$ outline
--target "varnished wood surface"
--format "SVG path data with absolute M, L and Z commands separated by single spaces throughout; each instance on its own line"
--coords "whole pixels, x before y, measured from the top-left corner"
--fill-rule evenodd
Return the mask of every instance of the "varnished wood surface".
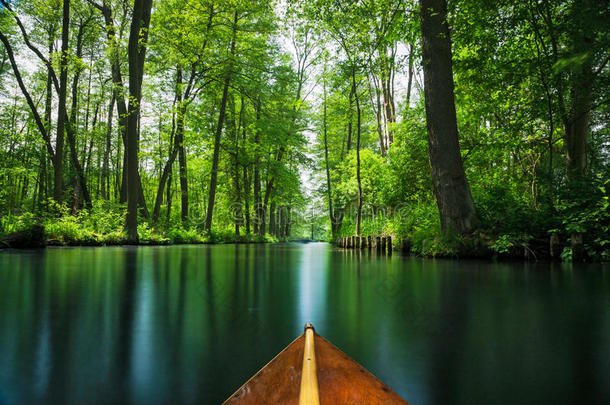
M 278 404 L 293 405 L 298 405 L 300 386 L 303 350 L 304 346 L 304 335 L 302 335 L 289 345 L 272 360 L 241 387 L 229 398 L 222 405 Z
M 319 335 L 315 333 L 315 345 L 317 376 L 319 387 L 320 405 L 327 405 L 347 404 L 352 405 L 409 405 L 405 401 L 374 376 L 340 350 Z M 270 362 L 241 387 L 238 391 L 225 401 L 225 405 L 275 404 L 290 405 L 298 405 L 304 349 L 304 335 L 301 335 L 281 352 Z
M 313 328 L 310 324 L 307 324 L 305 328 L 305 335 L 304 350 L 302 364 L 302 373 L 300 387 L 300 392 L 299 405 L 320 405 L 317 372 L 315 346 L 315 332 Z
M 316 334 L 315 348 L 316 352 L 320 398 L 321 405 L 351 404 L 374 405 L 407 405 L 409 404 L 373 375 L 325 339 Z

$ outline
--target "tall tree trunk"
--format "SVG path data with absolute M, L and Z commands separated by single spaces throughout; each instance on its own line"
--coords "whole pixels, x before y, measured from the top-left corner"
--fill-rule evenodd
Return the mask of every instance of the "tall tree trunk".
M 187 169 L 186 154 L 184 144 L 183 135 L 183 131 L 180 131 L 180 143 L 176 145 L 178 149 L 179 170 L 179 174 L 181 193 L 181 218 L 183 223 L 187 222 L 188 216 L 188 207 L 189 201 L 188 182 Z M 184 120 L 182 118 L 181 123 L 183 124 Z M 178 130 L 177 133 L 178 136 Z
M 260 213 L 262 208 L 261 197 L 260 163 L 260 152 L 258 148 L 260 141 L 260 132 L 257 126 L 255 128 L 255 135 L 254 139 L 255 149 L 255 154 L 253 188 L 254 214 L 254 233 L 264 237 L 264 226 L 261 231 L 261 225 L 264 220 L 264 213 Z M 260 119 L 261 111 L 261 107 L 260 100 L 258 100 L 256 108 L 256 115 L 257 125 Z
M 177 148 L 175 144 L 170 154 L 170 157 L 164 166 L 159 182 L 156 195 L 152 218 L 152 223 L 157 223 L 160 213 L 160 208 L 162 203 L 163 195 L 166 183 L 171 177 L 171 170 L 177 154 Z
M 104 153 L 103 160 L 102 172 L 101 185 L 101 195 L 102 199 L 107 200 L 109 199 L 109 161 L 111 146 L 112 125 L 114 105 L 115 101 L 115 92 L 113 91 L 109 107 L 107 120 L 106 127 L 106 133 Z
M 251 228 L 250 207 L 249 200 L 250 196 L 249 192 L 250 188 L 250 185 L 248 172 L 248 168 L 245 166 L 243 167 L 244 197 L 244 214 L 245 218 L 246 234 L 249 235 L 251 234 Z
M 127 238 L 128 243 L 138 243 L 139 239 L 137 230 L 138 218 L 138 204 L 140 197 L 141 186 L 139 175 L 138 153 L 139 143 L 139 129 L 140 107 L 144 66 L 149 25 L 151 16 L 152 0 L 134 0 L 134 4 L 132 18 L 128 48 L 129 74 L 129 103 L 127 119 L 127 146 L 126 150 L 127 158 L 127 216 L 126 220 Z
M 392 81 L 394 69 L 394 49 L 391 50 L 391 56 L 388 58 L 387 49 L 384 45 L 382 49 L 382 87 L 384 111 L 387 122 L 386 121 L 388 136 L 388 142 L 387 146 L 388 150 L 393 141 L 394 135 L 394 130 L 391 125 L 396 122 L 395 113 L 395 108 Z
M 52 112 L 52 100 L 53 96 L 52 85 L 53 85 L 52 76 L 53 72 L 50 66 L 48 66 L 47 71 L 46 94 L 44 116 L 47 133 L 50 133 L 51 128 Z M 49 57 L 52 55 L 54 47 L 54 42 L 55 38 L 54 35 L 55 31 L 54 27 L 50 27 L 48 34 L 48 51 Z
M 362 208 L 363 203 L 362 198 L 361 169 L 360 158 L 361 127 L 361 112 L 356 81 L 356 70 L 355 66 L 352 66 L 352 85 L 354 90 L 357 118 L 357 125 L 356 129 L 357 135 L 356 141 L 357 173 L 358 197 L 357 207 L 356 230 L 356 235 L 359 236 L 361 230 Z
M 171 192 L 173 172 L 171 167 L 170 166 L 169 173 L 167 182 L 166 195 L 166 200 L 167 208 L 166 221 L 168 227 L 169 225 L 171 220 L 172 198 L 172 194 Z
M 332 195 L 330 175 L 329 156 L 328 150 L 327 127 L 327 102 L 326 87 L 326 83 L 324 80 L 323 87 L 323 126 L 324 148 L 325 164 L 327 187 L 327 192 L 329 212 L 329 216 L 331 224 L 331 236 L 333 240 L 335 240 L 337 231 L 336 226 L 335 219 L 333 213 Z
M 346 154 L 348 154 L 351 149 L 352 140 L 353 126 L 353 97 L 355 90 L 353 83 L 352 84 L 348 98 L 350 100 L 349 101 L 348 124 Z
M 420 17 L 422 33 L 422 49 L 425 101 L 430 163 L 434 189 L 440 216 L 441 226 L 444 232 L 464 233 L 472 230 L 475 224 L 476 214 L 469 186 L 465 174 L 459 146 L 456 112 L 455 107 L 450 34 L 447 24 L 447 0 L 422 0 Z
M 70 160 L 77 174 L 76 185 L 74 193 L 75 197 L 75 202 L 74 209 L 78 209 L 78 194 L 82 192 L 83 198 L 88 209 L 92 209 L 92 203 L 83 168 L 78 158 L 78 153 L 76 145 L 76 137 L 77 125 L 76 120 L 78 105 L 78 85 L 80 77 L 80 70 L 78 67 L 73 77 L 72 90 L 72 101 L 70 117 L 66 119 L 66 130 L 70 151 Z M 76 57 L 80 59 L 82 56 L 82 42 L 85 28 L 85 24 L 81 24 L 78 31 L 76 49 Z
M 46 130 L 47 135 L 51 132 L 52 120 L 52 105 L 53 91 L 52 87 L 53 83 L 52 76 L 53 72 L 50 66 L 47 66 L 47 76 L 46 91 L 44 117 Z M 40 187 L 41 187 L 39 197 L 39 205 L 44 200 L 46 205 L 49 189 L 48 190 L 47 172 L 47 164 L 48 156 L 44 153 L 41 157 L 41 163 L 42 173 Z M 48 56 L 52 55 L 54 47 L 55 33 L 55 28 L 53 24 L 49 29 L 48 34 Z M 53 159 L 52 153 L 50 156 L 51 160 Z
M 385 132 L 388 132 L 388 122 L 385 110 L 382 113 L 382 107 L 381 96 L 377 79 L 372 72 L 368 81 L 369 92 L 371 105 L 375 106 L 376 128 L 379 140 L 380 155 L 383 157 L 387 157 L 387 149 Z M 383 120 L 385 116 L 385 131 Z M 371 82 L 373 82 L 373 86 L 371 86 Z
M 63 0 L 62 35 L 62 40 L 60 60 L 60 70 L 58 100 L 57 127 L 55 148 L 54 179 L 54 191 L 53 196 L 56 201 L 62 201 L 63 188 L 63 160 L 64 138 L 64 128 L 67 115 L 66 103 L 67 89 L 67 79 L 68 59 L 70 19 L 70 0 Z
M 240 174 L 239 154 L 240 144 L 240 133 L 241 129 L 244 124 L 244 98 L 242 94 L 240 101 L 240 108 L 239 119 L 237 125 L 235 122 L 236 111 L 235 106 L 235 101 L 233 97 L 230 98 L 231 127 L 232 129 L 234 141 L 234 154 L 233 177 L 235 201 L 233 205 L 234 209 L 233 213 L 234 217 L 235 233 L 236 237 L 240 237 L 240 226 L 243 222 L 242 201 L 240 181 L 239 182 Z
M 188 203 L 189 199 L 188 192 L 188 182 L 186 156 L 184 144 L 184 124 L 185 106 L 183 98 L 182 86 L 183 82 L 182 77 L 183 73 L 181 68 L 178 65 L 177 70 L 177 81 L 176 100 L 178 108 L 177 113 L 175 144 L 178 153 L 179 167 L 179 174 L 181 193 L 181 218 L 183 223 L 186 223 L 188 216 Z M 174 155 L 172 159 L 170 156 L 171 164 L 168 162 L 170 169 L 175 157 Z
M 217 176 L 220 148 L 220 141 L 225 118 L 227 100 L 232 68 L 230 61 L 225 77 L 218 121 L 216 129 L 214 147 L 210 181 L 210 185 L 207 211 L 206 216 L 204 230 L 209 234 L 211 230 L 214 207 L 217 182 Z M 238 12 L 235 10 L 233 23 L 229 57 L 232 58 L 234 54 L 235 50 L 238 16 Z
M 269 234 L 271 235 L 275 235 L 277 234 L 276 229 L 276 204 L 272 201 L 269 207 Z
M 125 151 L 123 158 L 120 184 L 119 191 L 119 202 L 123 203 L 127 202 L 127 154 L 128 110 L 127 104 L 125 100 L 125 89 L 123 83 L 120 61 L 121 61 L 119 49 L 120 49 L 112 15 L 112 10 L 107 0 L 103 0 L 103 5 L 99 5 L 91 1 L 90 3 L 100 10 L 104 18 L 106 35 L 111 45 L 108 55 L 112 75 L 113 85 L 116 90 L 115 94 L 119 127 L 122 141 Z M 137 175 L 137 186 L 141 189 L 137 192 L 139 193 L 138 202 L 142 214 L 146 219 L 149 215 L 141 183 L 140 175 L 138 170 Z M 134 3 L 134 8 L 136 7 L 136 3 Z
M 152 220 L 153 224 L 158 222 L 163 197 L 163 193 L 167 181 L 171 181 L 172 168 L 178 153 L 179 148 L 178 143 L 183 141 L 184 121 L 184 107 L 182 104 L 182 98 L 180 94 L 179 86 L 177 86 L 177 91 L 176 100 L 178 105 L 177 110 L 176 128 L 175 133 L 170 141 L 170 147 L 168 160 L 164 166 L 159 182 L 153 210 Z M 168 203 L 168 209 L 169 211 L 170 197 L 170 185 L 168 185 L 168 189 L 166 195 L 166 199 Z
M 574 31 L 571 39 L 574 47 L 573 53 L 577 55 L 584 55 L 585 59 L 575 70 L 571 79 L 571 102 L 568 114 L 564 119 L 565 131 L 565 143 L 567 163 L 567 176 L 570 181 L 579 181 L 584 179 L 587 165 L 587 141 L 589 130 L 589 118 L 592 102 L 592 95 L 595 78 L 592 63 L 592 50 L 595 34 L 585 28 Z M 596 14 L 593 0 L 586 0 L 578 7 L 583 7 L 587 14 Z
M 287 211 L 287 207 L 284 205 L 280 205 L 282 206 L 279 206 L 279 222 L 278 233 L 277 231 L 278 236 L 281 240 L 285 240 L 286 235 L 285 234 L 287 216 L 286 209 Z
M 405 104 L 407 109 L 411 108 L 410 107 L 411 94 L 414 72 L 414 67 L 413 69 L 414 59 L 414 48 L 413 43 L 409 44 L 408 68 L 408 80 L 406 94 L 406 100 Z
M 290 226 L 292 221 L 291 214 L 291 207 L 290 205 L 287 207 L 286 214 L 285 228 L 284 235 L 287 240 L 290 236 L 291 230 Z

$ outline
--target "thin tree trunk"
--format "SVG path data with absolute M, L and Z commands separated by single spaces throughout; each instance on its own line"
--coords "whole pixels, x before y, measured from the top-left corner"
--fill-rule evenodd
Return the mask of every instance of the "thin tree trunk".
M 264 237 L 264 226 L 261 232 L 261 227 L 264 215 L 261 211 L 262 207 L 261 202 L 261 193 L 260 170 L 260 152 L 258 148 L 260 141 L 260 132 L 256 126 L 255 129 L 255 135 L 254 139 L 255 149 L 254 176 L 253 182 L 254 214 L 254 233 Z M 261 109 L 260 100 L 258 100 L 256 108 L 256 117 L 257 123 L 260 121 Z
M 272 235 L 276 235 L 276 204 L 272 201 L 269 207 L 269 234 Z
M 179 66 L 177 69 L 177 94 L 176 92 L 178 110 L 177 115 L 177 124 L 175 142 L 175 147 L 177 148 L 179 164 L 179 174 L 181 193 L 181 218 L 183 223 L 186 223 L 188 216 L 188 203 L 189 199 L 188 192 L 188 184 L 187 169 L 186 156 L 184 144 L 184 120 L 185 108 L 182 91 L 182 70 Z M 173 159 L 171 159 L 171 164 L 173 164 Z
M 231 119 L 231 127 L 234 139 L 234 156 L 233 179 L 234 185 L 235 201 L 233 205 L 234 209 L 233 215 L 234 215 L 235 234 L 239 239 L 240 233 L 240 226 L 243 221 L 241 190 L 239 179 L 240 175 L 239 164 L 240 133 L 243 123 L 243 119 L 244 108 L 243 110 L 244 98 L 242 94 L 241 98 L 239 120 L 236 128 L 235 117 L 236 113 L 234 97 L 230 97 L 229 107 Z
M 383 96 L 384 111 L 387 122 L 386 121 L 388 137 L 387 150 L 393 142 L 394 129 L 392 128 L 392 124 L 396 122 L 395 115 L 395 110 L 392 85 L 392 77 L 394 66 L 394 58 L 393 53 L 391 58 L 388 58 L 386 46 L 384 46 L 382 50 L 383 54 L 382 61 L 382 84 L 381 84 Z M 379 95 L 377 95 L 378 99 L 379 101 Z
M 64 128 L 67 115 L 66 103 L 67 89 L 68 51 L 69 47 L 70 11 L 70 0 L 63 0 L 62 35 L 62 40 L 60 60 L 60 70 L 58 100 L 57 127 L 55 150 L 54 179 L 54 191 L 53 196 L 56 201 L 62 201 L 63 188 L 63 160 L 64 138 Z
M 356 75 L 355 66 L 352 66 L 352 84 L 354 91 L 355 101 L 356 105 L 357 121 L 356 133 L 357 133 L 356 143 L 357 171 L 358 196 L 358 200 L 356 224 L 356 235 L 359 236 L 361 229 L 362 207 L 363 203 L 362 198 L 361 169 L 360 158 L 361 125 L 361 112 L 356 82 Z
M 353 123 L 353 97 L 355 90 L 355 89 L 352 83 L 349 95 L 348 99 L 349 99 L 348 125 L 347 137 L 346 154 L 349 154 L 350 149 L 351 150 L 353 126 L 352 121 Z
M 249 203 L 250 193 L 249 195 L 250 185 L 248 173 L 248 169 L 245 165 L 243 168 L 244 196 L 244 210 L 245 218 L 246 234 L 249 235 L 251 234 L 251 227 L 250 208 Z
M 224 82 L 223 90 L 219 114 L 215 137 L 212 165 L 211 171 L 210 184 L 208 203 L 204 229 L 209 234 L 211 231 L 212 221 L 214 209 L 215 197 L 217 182 L 217 176 L 220 148 L 220 141 L 225 118 L 226 108 L 228 93 L 231 77 L 231 63 L 229 63 Z M 234 54 L 235 50 L 238 16 L 238 12 L 235 10 L 232 31 L 233 29 L 229 56 L 232 58 Z
M 66 130 L 70 151 L 70 160 L 77 174 L 76 185 L 74 192 L 75 199 L 74 210 L 78 208 L 79 193 L 82 193 L 85 204 L 88 209 L 92 209 L 92 203 L 89 191 L 87 185 L 84 170 L 78 158 L 78 151 L 76 145 L 76 117 L 78 106 L 78 85 L 80 77 L 80 70 L 77 68 L 73 78 L 72 87 L 72 101 L 70 117 L 66 119 Z M 82 54 L 82 43 L 85 27 L 84 23 L 79 26 L 77 37 L 76 52 L 76 58 L 81 58 Z
M 169 168 L 169 173 L 167 182 L 166 197 L 167 213 L 166 218 L 167 226 L 169 226 L 171 218 L 172 198 L 172 194 L 171 192 L 173 172 L 172 167 Z
M 371 104 L 375 106 L 376 123 L 376 127 L 378 135 L 379 140 L 380 154 L 383 158 L 387 156 L 386 138 L 384 132 L 382 120 L 382 116 L 385 115 L 386 117 L 386 132 L 390 131 L 389 130 L 387 125 L 389 121 L 385 112 L 382 113 L 381 97 L 377 81 L 371 73 L 374 84 L 375 91 L 373 92 L 370 84 L 372 80 L 368 80 L 370 98 Z M 376 102 L 373 101 L 373 93 L 376 98 Z
M 330 175 L 329 158 L 328 148 L 327 129 L 327 102 L 326 87 L 326 83 L 324 80 L 323 87 L 323 129 L 324 145 L 325 163 L 327 186 L 327 192 L 329 212 L 329 216 L 331 223 L 331 236 L 334 241 L 337 231 L 334 217 L 333 212 L 332 195 Z
M 108 112 L 106 134 L 104 154 L 103 161 L 102 173 L 101 186 L 101 195 L 102 199 L 109 200 L 109 184 L 108 180 L 110 175 L 109 172 L 109 159 L 111 147 L 112 123 L 113 117 L 113 113 L 115 101 L 115 93 L 113 90 L 110 103 Z
M 413 44 L 409 44 L 408 68 L 408 79 L 406 95 L 406 101 L 405 105 L 408 110 L 410 108 L 410 104 L 412 87 L 414 72 L 413 66 L 414 60 L 414 48 Z
M 152 222 L 156 224 L 159 218 L 165 184 L 169 180 L 171 184 L 171 178 L 173 165 L 178 154 L 179 147 L 178 143 L 183 143 L 184 117 L 184 107 L 182 101 L 182 88 L 181 90 L 182 78 L 181 70 L 178 66 L 177 72 L 176 87 L 176 96 L 174 102 L 177 112 L 172 114 L 172 131 L 170 139 L 169 157 L 162 171 L 159 182 L 153 210 Z M 168 211 L 171 203 L 169 200 L 170 196 L 170 189 L 171 185 L 168 185 L 168 189 L 166 195 L 166 199 L 168 203 Z
M 434 189 L 440 216 L 441 226 L 444 232 L 464 233 L 472 230 L 475 224 L 476 214 L 469 186 L 465 174 L 459 146 L 456 112 L 455 108 L 450 35 L 447 23 L 447 0 L 422 0 L 421 5 L 422 50 L 424 79 L 424 88 L 430 162 Z

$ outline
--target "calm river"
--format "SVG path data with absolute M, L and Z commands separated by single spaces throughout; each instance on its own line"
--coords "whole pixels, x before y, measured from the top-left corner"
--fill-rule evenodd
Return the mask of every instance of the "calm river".
M 610 404 L 610 267 L 599 265 L 584 266 L 432 260 L 404 257 L 361 254 L 316 244 L 76 248 L 52 248 L 36 251 L 0 251 L 0 404 L 219 404 L 301 332 L 304 324 L 312 321 L 317 331 L 373 373 L 412 404 L 478 404 L 567 403 Z

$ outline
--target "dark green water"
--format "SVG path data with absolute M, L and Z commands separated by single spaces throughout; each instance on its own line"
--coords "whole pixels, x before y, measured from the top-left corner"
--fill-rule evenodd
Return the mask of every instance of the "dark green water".
M 27 252 L 0 252 L 0 404 L 212 404 L 221 402 L 302 331 L 304 323 L 313 322 L 317 331 L 367 368 L 413 404 L 610 403 L 610 270 L 600 265 L 581 267 L 566 265 L 442 261 L 364 255 L 334 249 L 325 244 L 269 246 L 201 246 L 51 249 Z

